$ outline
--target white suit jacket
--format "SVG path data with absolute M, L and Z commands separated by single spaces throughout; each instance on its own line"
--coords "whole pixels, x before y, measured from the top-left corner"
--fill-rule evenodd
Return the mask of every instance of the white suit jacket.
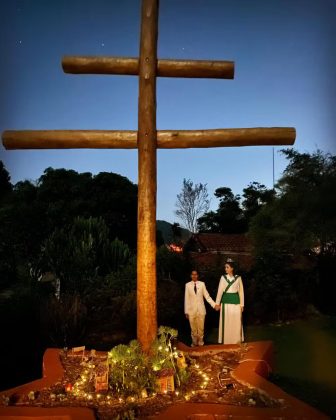
M 185 303 L 184 312 L 190 316 L 194 316 L 198 314 L 201 315 L 206 315 L 206 309 L 204 303 L 204 297 L 209 304 L 213 307 L 215 307 L 215 303 L 209 294 L 206 288 L 205 283 L 201 281 L 197 281 L 196 284 L 197 290 L 197 294 L 195 294 L 194 287 L 194 283 L 195 282 L 191 281 L 185 284 Z

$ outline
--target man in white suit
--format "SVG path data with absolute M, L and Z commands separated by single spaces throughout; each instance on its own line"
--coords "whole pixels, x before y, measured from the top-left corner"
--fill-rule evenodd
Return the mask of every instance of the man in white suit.
M 210 296 L 207 290 L 204 282 L 198 280 L 198 274 L 195 269 L 191 274 L 191 281 L 185 284 L 185 314 L 190 323 L 192 342 L 192 346 L 200 346 L 204 345 L 203 335 L 204 337 L 204 325 L 206 310 L 204 303 L 204 297 L 210 305 L 217 310 L 218 309 L 215 301 Z

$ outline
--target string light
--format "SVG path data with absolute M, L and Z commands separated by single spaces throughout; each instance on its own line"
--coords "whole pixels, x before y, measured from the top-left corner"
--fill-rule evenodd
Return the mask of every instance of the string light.
M 113 392 L 108 395 L 104 395 L 94 392 L 92 388 L 95 384 L 94 381 L 96 374 L 94 369 L 100 366 L 99 362 L 95 357 L 82 359 L 80 365 L 82 368 L 76 380 L 72 385 L 72 395 L 77 398 L 81 398 L 92 401 L 93 400 L 98 405 L 113 405 L 114 401 L 125 402 L 125 397 L 122 392 L 127 389 L 127 382 L 129 381 L 126 370 L 128 365 L 124 366 L 124 370 L 125 380 L 122 385 L 117 383 L 112 388 L 121 395 L 119 399 L 117 394 L 115 397 Z M 166 367 L 171 367 L 171 363 L 176 370 L 176 363 L 180 361 L 181 356 L 184 360 L 184 354 L 172 345 L 171 341 L 167 340 L 157 347 L 156 360 L 152 358 L 152 371 L 158 371 Z M 130 354 L 132 359 L 133 353 L 132 348 L 123 348 L 124 354 L 112 351 L 107 353 L 108 361 L 111 365 L 115 365 L 123 361 L 123 357 L 128 358 L 125 353 Z M 148 390 L 139 388 L 135 396 L 129 396 L 126 400 L 134 402 L 141 398 L 154 397 L 158 396 L 156 392 L 147 393 Z M 188 401 L 190 398 L 190 394 L 185 395 L 181 390 L 175 388 L 172 392 L 178 397 L 184 398 Z M 141 364 L 141 366 L 133 364 L 132 369 L 136 371 L 140 369 L 142 374 L 146 366 Z M 165 389 L 162 394 L 170 394 L 169 390 Z M 183 370 L 188 365 L 182 366 Z M 199 370 L 199 365 L 194 366 Z M 177 367 L 181 368 L 177 363 Z

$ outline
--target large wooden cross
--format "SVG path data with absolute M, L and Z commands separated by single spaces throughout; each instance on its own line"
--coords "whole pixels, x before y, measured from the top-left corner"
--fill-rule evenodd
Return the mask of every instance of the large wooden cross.
M 190 77 L 234 79 L 234 63 L 227 61 L 173 60 L 157 60 L 158 12 L 158 0 L 143 0 L 142 7 L 140 50 L 140 58 L 102 57 L 64 57 L 62 63 L 64 71 L 68 73 L 139 75 L 138 131 L 74 131 L 70 130 L 44 131 L 5 131 L 2 136 L 5 149 L 57 149 L 80 148 L 138 148 L 138 228 L 137 251 L 137 336 L 144 350 L 148 351 L 152 340 L 156 337 L 157 329 L 156 267 L 156 191 L 157 187 L 156 160 L 157 148 L 175 148 L 271 145 L 292 145 L 295 140 L 295 128 L 256 128 L 200 130 L 196 131 L 184 130 L 174 130 L 156 131 L 156 77 Z

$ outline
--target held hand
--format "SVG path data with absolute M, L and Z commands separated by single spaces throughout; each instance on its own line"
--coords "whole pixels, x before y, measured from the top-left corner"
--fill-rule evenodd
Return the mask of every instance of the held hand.
M 241 312 L 245 311 L 244 310 L 244 306 L 241 306 Z
M 189 315 L 187 314 L 185 314 L 187 320 L 188 318 L 189 320 Z
M 218 304 L 216 304 L 214 308 L 217 312 L 218 311 L 220 310 L 220 305 Z

